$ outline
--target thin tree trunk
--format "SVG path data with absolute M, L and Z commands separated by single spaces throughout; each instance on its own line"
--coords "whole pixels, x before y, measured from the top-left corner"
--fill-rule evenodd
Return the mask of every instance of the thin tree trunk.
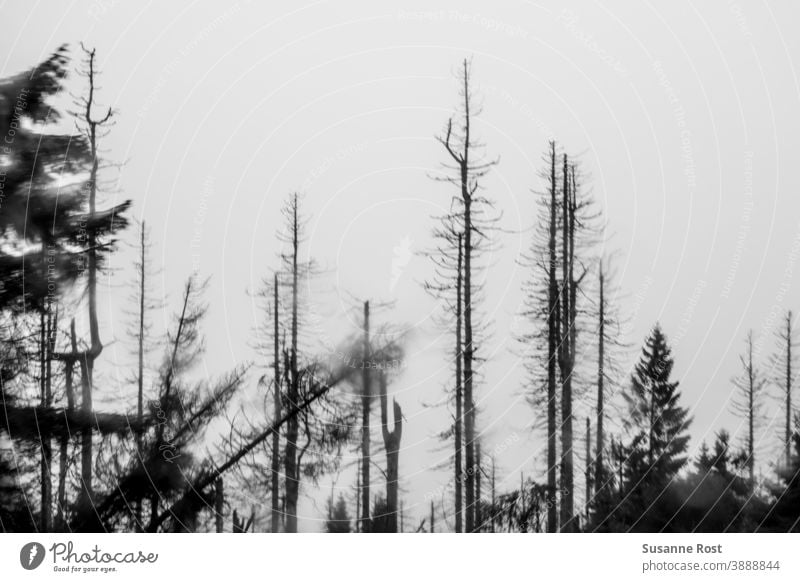
M 362 506 L 362 532 L 370 532 L 370 419 L 371 397 L 371 377 L 369 368 L 370 350 L 370 313 L 369 302 L 365 301 L 363 306 L 364 320 L 363 354 L 362 367 L 362 425 L 361 434 L 362 488 L 361 492 Z
M 496 500 L 496 486 L 495 463 L 495 459 L 493 455 L 492 459 L 491 496 L 491 533 L 495 533 Z
M 455 430 L 455 527 L 456 533 L 462 533 L 463 529 L 462 517 L 463 507 L 462 489 L 464 477 L 462 463 L 463 444 L 462 439 L 463 406 L 462 381 L 462 361 L 463 357 L 462 348 L 462 267 L 463 259 L 462 234 L 458 233 L 457 273 L 456 282 L 456 348 L 455 352 L 456 358 L 456 407 Z
M 605 360 L 605 276 L 601 259 L 599 269 L 599 325 L 598 348 L 598 361 L 596 427 L 597 434 L 596 439 L 595 479 L 596 495 L 603 484 L 605 477 L 604 476 L 604 412 L 605 396 L 604 392 Z
M 356 473 L 356 498 L 355 502 L 356 510 L 355 529 L 356 533 L 361 532 L 361 501 L 360 497 L 361 489 L 361 473 L 360 468 L 357 468 Z
M 476 467 L 475 474 L 475 531 L 480 531 L 482 526 L 481 497 L 481 455 L 480 442 L 476 442 L 475 447 L 475 463 Z
M 298 342 L 298 259 L 299 237 L 298 202 L 296 194 L 292 206 L 293 211 L 292 222 L 292 303 L 290 370 L 288 401 L 292 410 L 297 409 L 299 397 Z M 286 533 L 297 533 L 297 503 L 299 491 L 299 469 L 297 461 L 297 442 L 299 426 L 297 415 L 292 413 L 287 423 L 285 458 L 284 463 L 285 473 Z
M 435 533 L 435 518 L 434 507 L 434 503 L 431 499 L 430 506 L 430 533 Z
M 554 532 L 558 529 L 556 502 L 557 459 L 556 414 L 557 397 L 556 384 L 556 363 L 560 358 L 558 354 L 560 342 L 560 302 L 556 276 L 557 262 L 556 244 L 557 228 L 556 162 L 555 142 L 550 142 L 550 159 L 551 163 L 550 182 L 550 208 L 548 288 L 548 370 L 547 395 L 547 532 Z
M 41 460 L 40 464 L 41 474 L 41 499 L 40 532 L 52 532 L 52 485 L 50 468 L 52 461 L 52 446 L 49 436 L 40 431 L 41 451 Z M 50 371 L 49 354 L 48 348 L 51 332 L 49 328 L 51 321 L 48 308 L 43 308 L 40 313 L 40 381 L 41 403 L 44 408 L 49 408 L 51 404 L 51 389 L 49 375 Z
M 394 428 L 390 432 L 388 422 L 388 409 L 386 379 L 385 373 L 380 373 L 381 428 L 386 452 L 387 464 L 386 497 L 387 501 L 387 518 L 389 532 L 394 533 L 398 531 L 397 517 L 398 509 L 399 470 L 399 453 L 402 434 L 402 411 L 399 404 L 393 399 L 393 420 Z
M 753 363 L 753 350 L 752 331 L 748 337 L 748 432 L 748 458 L 747 463 L 751 484 L 754 480 L 754 429 L 755 381 Z
M 563 208 L 562 241 L 562 302 L 561 372 L 562 376 L 561 412 L 562 416 L 561 421 L 562 458 L 561 467 L 561 531 L 573 531 L 574 499 L 572 401 L 572 368 L 571 364 L 573 331 L 572 282 L 572 245 L 571 241 L 572 229 L 571 204 L 567 156 L 563 155 L 563 186 L 562 190 Z
M 586 523 L 588 524 L 590 514 L 592 497 L 591 466 L 592 468 L 591 451 L 591 422 L 588 416 L 586 418 L 586 441 L 585 482 L 586 491 L 585 512 Z
M 463 82 L 465 111 L 464 116 L 464 146 L 461 164 L 461 187 L 464 206 L 464 360 L 464 386 L 466 466 L 466 532 L 473 532 L 475 527 L 474 488 L 474 448 L 475 416 L 473 386 L 473 371 L 474 349 L 473 341 L 471 268 L 473 249 L 472 236 L 471 195 L 469 181 L 470 125 L 469 73 L 466 59 L 463 65 L 464 69 Z
M 215 483 L 215 519 L 216 533 L 224 533 L 224 520 L 223 516 L 224 506 L 224 486 L 222 477 L 218 477 Z
M 273 283 L 273 341 L 274 375 L 273 412 L 276 419 L 281 417 L 281 387 L 280 364 L 279 335 L 279 311 L 278 276 L 275 272 Z M 275 431 L 272 436 L 271 463 L 271 529 L 273 533 L 279 531 L 280 515 L 280 492 L 279 488 L 280 458 L 280 431 Z
M 785 465 L 788 469 L 791 465 L 792 433 L 791 423 L 792 409 L 792 332 L 792 312 L 788 311 L 786 321 L 786 348 L 787 352 L 786 361 L 785 400 Z
M 58 507 L 57 512 L 58 530 L 61 531 L 65 528 L 66 520 L 65 512 L 66 506 L 66 483 L 68 463 L 68 449 L 69 439 L 66 433 L 60 439 L 59 465 Z M 71 356 L 65 360 L 65 389 L 67 401 L 67 413 L 71 414 L 75 407 L 74 384 L 74 366 L 78 356 L 77 341 L 75 327 L 75 320 L 72 319 L 70 325 Z
M 143 462 L 142 437 L 143 415 L 144 353 L 145 315 L 146 263 L 146 245 L 145 222 L 142 222 L 141 228 L 140 251 L 139 311 L 138 332 L 138 376 L 137 381 L 138 385 L 137 414 L 138 426 L 135 434 L 137 455 L 140 463 Z M 136 527 L 139 531 L 143 531 L 142 514 L 142 500 L 137 500 L 135 509 Z

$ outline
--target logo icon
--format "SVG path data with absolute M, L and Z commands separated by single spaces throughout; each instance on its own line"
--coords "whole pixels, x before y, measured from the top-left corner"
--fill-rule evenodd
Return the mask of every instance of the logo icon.
M 20 552 L 20 562 L 23 568 L 27 570 L 33 570 L 41 565 L 45 557 L 45 549 L 42 544 L 35 542 L 29 542 L 23 546 Z

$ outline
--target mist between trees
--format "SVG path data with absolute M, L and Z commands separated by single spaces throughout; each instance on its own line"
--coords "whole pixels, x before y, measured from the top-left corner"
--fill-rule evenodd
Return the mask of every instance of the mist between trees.
M 449 378 L 438 404 L 447 412 L 447 422 L 433 429 L 446 462 L 430 471 L 447 471 L 447 483 L 425 493 L 425 511 L 406 512 L 403 498 L 408 482 L 401 470 L 404 427 L 410 422 L 392 388 L 407 366 L 404 335 L 391 320 L 393 306 L 368 298 L 354 299 L 352 309 L 361 331 L 343 339 L 325 336 L 309 296 L 309 281 L 328 277 L 305 252 L 308 210 L 297 193 L 289 193 L 280 208 L 285 226 L 276 234 L 277 261 L 265 266 L 257 296 L 263 308 L 255 339 L 260 360 L 202 381 L 193 372 L 204 355 L 205 282 L 197 271 L 184 284 L 169 330 L 160 338 L 153 331 L 153 313 L 161 307 L 151 289 L 155 270 L 147 223 L 132 224 L 130 200 L 112 205 L 107 171 L 113 164 L 101 145 L 119 112 L 101 107 L 94 49 L 81 45 L 72 53 L 65 46 L 28 71 L 0 80 L 0 218 L 3 242 L 0 248 L 2 345 L 0 439 L 0 526 L 3 531 L 296 532 L 302 495 L 328 499 L 319 516 L 328 532 L 800 531 L 800 439 L 794 394 L 796 321 L 786 312 L 776 337 L 745 337 L 739 374 L 730 382 L 740 426 L 732 433 L 722 430 L 693 457 L 689 456 L 690 405 L 682 395 L 668 338 L 655 321 L 632 370 L 624 366 L 628 331 L 652 279 L 627 303 L 618 298 L 613 256 L 601 252 L 605 220 L 577 158 L 554 140 L 547 143 L 540 167 L 543 190 L 530 193 L 530 246 L 518 264 L 526 271 L 525 302 L 512 327 L 528 374 L 521 389 L 528 401 L 534 462 L 515 484 L 500 476 L 502 453 L 523 438 L 517 431 L 500 443 L 483 442 L 480 396 L 488 381 L 479 374 L 487 357 L 484 276 L 489 252 L 500 252 L 500 215 L 483 180 L 500 162 L 476 135 L 474 121 L 481 113 L 470 60 L 460 63 L 454 85 L 454 111 L 437 133 L 442 167 L 430 178 L 451 191 L 447 214 L 428 217 L 435 244 L 424 252 L 432 273 L 423 285 L 441 306 L 437 321 L 448 339 Z M 103 386 L 94 370 L 105 354 L 97 305 L 98 283 L 121 240 L 134 241 L 138 255 L 130 276 L 129 334 L 137 364 L 124 372 L 124 394 L 114 412 L 96 411 L 92 398 Z M 396 249 L 391 276 L 398 278 L 412 253 L 409 239 Z M 306 186 L 324 184 L 328 161 L 310 171 Z M 355 475 L 355 482 L 327 493 L 322 480 L 336 483 L 343 472 Z M 74 105 L 64 113 L 53 108 L 54 99 L 70 90 Z M 53 128 L 61 115 L 75 122 L 75 134 L 60 134 Z M 780 426 L 764 423 L 766 405 L 780 411 Z M 257 405 L 235 405 L 243 390 L 257 393 Z M 695 297 L 677 334 L 683 337 L 696 302 Z M 197 239 L 206 213 L 204 202 L 195 235 Z M 350 157 L 367 143 L 336 155 Z M 309 336 L 326 345 L 319 353 Z

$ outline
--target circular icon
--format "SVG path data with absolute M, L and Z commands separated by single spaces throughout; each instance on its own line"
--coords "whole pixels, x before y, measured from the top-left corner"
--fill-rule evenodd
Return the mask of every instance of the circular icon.
M 20 552 L 20 562 L 23 568 L 27 570 L 33 570 L 40 566 L 45 557 L 45 549 L 42 544 L 35 542 L 30 542 L 23 546 Z

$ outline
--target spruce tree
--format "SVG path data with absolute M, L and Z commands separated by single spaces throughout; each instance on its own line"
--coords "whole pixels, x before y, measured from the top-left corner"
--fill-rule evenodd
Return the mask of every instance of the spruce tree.
M 628 406 L 629 416 L 627 427 L 642 448 L 645 473 L 641 477 L 647 482 L 658 485 L 667 483 L 683 466 L 686 461 L 685 455 L 689 439 L 687 432 L 690 421 L 687 410 L 678 404 L 679 397 L 678 382 L 671 379 L 674 363 L 668 341 L 657 323 L 642 348 L 642 355 L 632 374 L 630 389 L 623 395 Z
M 628 407 L 628 421 L 624 424 L 631 441 L 624 447 L 625 455 L 621 455 L 619 503 L 613 504 L 601 501 L 591 529 L 617 531 L 660 531 L 667 527 L 680 506 L 672 482 L 686 462 L 686 454 L 689 438 L 687 432 L 690 421 L 687 410 L 679 405 L 678 382 L 671 379 L 674 362 L 670 348 L 660 327 L 657 323 L 645 342 L 640 359 L 634 369 L 629 387 L 623 395 Z

